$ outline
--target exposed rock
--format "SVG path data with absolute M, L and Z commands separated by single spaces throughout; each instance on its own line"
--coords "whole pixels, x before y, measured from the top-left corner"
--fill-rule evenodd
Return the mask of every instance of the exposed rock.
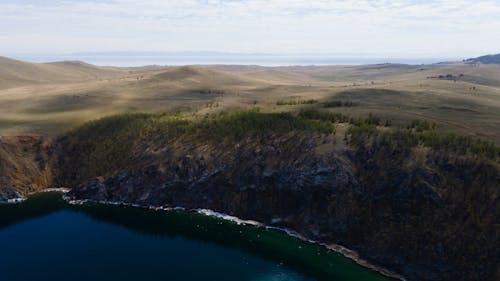
M 286 137 L 276 137 L 272 140 L 243 140 L 237 144 L 217 144 L 201 147 L 183 143 L 184 155 L 177 155 L 170 150 L 181 150 L 174 146 L 166 148 L 144 167 L 137 167 L 99 181 L 93 180 L 77 187 L 70 193 L 74 198 L 116 201 L 145 205 L 209 209 L 248 220 L 256 220 L 273 226 L 291 229 L 310 239 L 326 243 L 337 243 L 359 252 L 363 258 L 396 271 L 411 280 L 496 280 L 498 260 L 499 235 L 492 222 L 500 217 L 499 209 L 495 205 L 498 200 L 498 186 L 484 186 L 480 194 L 473 195 L 469 189 L 475 182 L 484 181 L 491 176 L 498 176 L 498 168 L 491 165 L 448 161 L 436 162 L 437 156 L 428 152 L 420 164 L 414 165 L 412 152 L 395 154 L 386 147 L 364 147 L 351 151 L 316 154 L 314 150 L 315 137 L 296 135 L 296 142 L 290 143 Z M 464 204 L 460 196 L 482 196 Z M 478 221 L 470 217 L 470 211 L 484 214 Z M 496 198 L 484 199 L 485 194 L 496 194 Z
M 28 136 L 6 137 L 0 137 L 0 201 L 10 199 L 18 198 L 23 194 L 36 191 L 50 187 L 52 183 L 52 170 L 50 166 L 51 153 L 51 142 L 47 139 L 41 136 Z
M 15 190 L 22 194 L 52 186 L 73 186 L 69 196 L 75 199 L 88 199 L 157 206 L 182 207 L 190 209 L 209 209 L 248 220 L 260 221 L 268 225 L 290 229 L 307 238 L 327 244 L 340 244 L 359 253 L 362 258 L 401 274 L 409 280 L 497 280 L 500 275 L 498 250 L 500 246 L 500 232 L 498 228 L 500 216 L 500 176 L 498 163 L 477 160 L 473 161 L 431 150 L 414 151 L 395 145 L 386 145 L 382 142 L 372 142 L 343 149 L 317 150 L 316 146 L 333 141 L 330 136 L 309 132 L 293 133 L 263 137 L 247 137 L 235 142 L 206 142 L 185 138 L 164 143 L 142 140 L 133 143 L 127 153 L 120 152 L 120 162 L 96 176 L 88 176 L 96 171 L 86 164 L 94 152 L 88 143 L 62 138 L 52 147 L 42 138 L 23 138 L 0 142 L 0 196 L 6 198 L 16 197 Z

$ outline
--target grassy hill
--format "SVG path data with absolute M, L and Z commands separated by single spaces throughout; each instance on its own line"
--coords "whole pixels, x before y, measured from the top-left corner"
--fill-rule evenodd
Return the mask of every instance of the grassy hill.
M 48 63 L 32 63 L 15 60 L 3 57 L 0 57 L 0 89 L 3 89 L 16 86 L 21 86 L 33 84 L 65 83 L 86 81 L 111 77 L 115 77 L 119 75 L 123 75 L 124 71 L 116 68 L 111 68 L 99 67 L 81 62 L 75 61 Z
M 325 104 L 352 104 L 356 106 L 343 106 L 329 107 L 329 111 L 349 114 L 356 117 L 366 117 L 370 112 L 389 120 L 393 127 L 403 126 L 414 119 L 424 119 L 437 124 L 439 130 L 477 137 L 500 143 L 500 65 L 479 65 L 464 64 L 414 65 L 386 64 L 353 66 L 303 66 L 273 67 L 225 65 L 205 66 L 124 68 L 102 68 L 79 62 L 63 62 L 44 64 L 32 64 L 2 58 L 0 68 L 6 74 L 1 76 L 3 88 L 0 92 L 0 134 L 8 135 L 28 133 L 59 134 L 86 121 L 112 114 L 130 112 L 171 113 L 181 112 L 198 117 L 222 111 L 250 109 L 256 106 L 267 112 L 289 111 L 296 112 L 304 108 L 323 108 Z M 312 101 L 303 103 L 297 101 Z
M 464 61 L 467 63 L 473 63 L 492 64 L 500 64 L 500 54 L 496 54 L 494 55 L 488 55 L 482 56 L 475 58 L 471 58 Z

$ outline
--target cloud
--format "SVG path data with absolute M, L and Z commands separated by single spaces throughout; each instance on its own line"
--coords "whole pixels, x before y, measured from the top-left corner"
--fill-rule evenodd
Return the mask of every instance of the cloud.
M 184 50 L 199 50 L 245 52 L 317 52 L 340 53 L 371 53 L 390 56 L 409 54 L 428 55 L 473 55 L 494 51 L 495 46 L 500 46 L 500 3 L 496 1 L 398 1 L 364 1 L 340 0 L 336 1 L 274 0 L 225 0 L 145 1 L 119 0 L 97 1 L 48 1 L 0 1 L 0 52 L 7 53 L 16 51 L 31 52 L 41 51 L 68 52 L 76 51 L 137 50 L 169 51 Z

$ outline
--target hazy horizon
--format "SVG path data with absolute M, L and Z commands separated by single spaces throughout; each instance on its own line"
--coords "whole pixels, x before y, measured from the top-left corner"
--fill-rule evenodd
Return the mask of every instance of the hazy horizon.
M 297 65 L 301 66 L 312 65 L 352 65 L 375 64 L 389 63 L 402 64 L 413 64 L 413 65 L 460 61 L 466 58 L 448 57 L 383 57 L 370 54 L 326 54 L 294 53 L 284 54 L 262 53 L 235 53 L 225 52 L 195 51 L 179 52 L 118 51 L 116 52 L 83 52 L 63 54 L 14 54 L 6 57 L 8 57 L 20 60 L 39 63 L 61 61 L 81 61 L 102 66 L 134 66 L 157 65 L 189 65 L 204 64 L 208 65 L 219 64 L 246 65 L 277 66 L 290 66 Z
M 500 1 L 494 1 L 407 1 L 362 1 L 246 0 L 224 0 L 146 1 L 114 0 L 102 1 L 88 0 L 52 1 L 48 2 L 37 0 L 0 0 L 0 55 L 19 58 L 31 54 L 50 54 L 56 56 L 86 52 L 211 52 L 246 54 L 307 54 L 362 57 L 393 59 L 402 58 L 458 58 L 463 59 L 497 52 L 500 45 L 500 36 L 496 36 L 500 27 Z

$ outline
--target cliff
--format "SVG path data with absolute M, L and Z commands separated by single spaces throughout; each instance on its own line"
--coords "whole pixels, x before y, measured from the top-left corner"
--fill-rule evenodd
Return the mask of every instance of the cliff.
M 51 148 L 55 153 L 50 162 L 55 185 L 74 187 L 70 193 L 73 198 L 118 201 L 147 205 L 210 209 L 245 219 L 257 220 L 272 226 L 289 228 L 311 239 L 326 243 L 337 243 L 357 251 L 363 258 L 401 274 L 409 280 L 497 280 L 500 275 L 498 252 L 500 245 L 499 221 L 500 215 L 499 200 L 500 196 L 499 149 L 494 145 L 453 135 L 441 135 L 431 130 L 393 130 L 379 127 L 380 120 L 372 116 L 363 120 L 349 120 L 346 116 L 316 112 L 302 112 L 297 116 L 290 114 L 267 114 L 250 111 L 222 115 L 194 121 L 172 116 L 140 114 L 115 116 L 89 123 L 59 138 Z M 346 120 L 352 124 L 347 129 Z
M 41 136 L 12 136 L 10 137 L 0 136 L 0 202 L 9 199 L 17 198 L 22 194 L 33 192 L 50 187 L 52 183 L 52 170 L 50 165 L 51 153 L 51 142 L 47 139 Z

